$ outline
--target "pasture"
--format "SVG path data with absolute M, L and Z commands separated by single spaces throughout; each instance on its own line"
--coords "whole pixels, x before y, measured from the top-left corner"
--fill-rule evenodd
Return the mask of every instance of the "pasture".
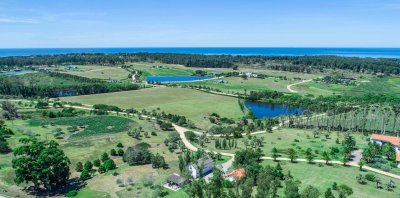
M 359 184 L 355 178 L 360 174 L 364 175 L 371 172 L 365 171 L 359 171 L 359 169 L 355 167 L 345 167 L 341 165 L 322 165 L 321 167 L 317 164 L 310 164 L 303 162 L 296 163 L 284 162 L 280 162 L 284 172 L 290 171 L 293 177 L 301 182 L 300 192 L 309 185 L 311 185 L 319 189 L 319 192 L 323 195 L 327 188 L 332 188 L 334 181 L 338 185 L 345 184 L 353 189 L 353 194 L 348 197 L 354 198 L 373 198 L 377 197 L 396 198 L 400 196 L 400 188 L 396 187 L 393 191 L 386 191 L 385 186 L 391 178 L 383 175 L 375 175 L 380 178 L 382 182 L 383 189 L 377 189 L 374 182 L 367 181 L 367 184 Z M 261 163 L 264 165 L 276 166 L 277 163 L 269 160 Z M 338 197 L 338 191 L 332 190 L 335 196 Z M 393 179 L 397 186 L 399 181 L 394 179 Z M 280 189 L 280 194 L 283 195 L 283 189 Z
M 196 126 L 205 128 L 209 126 L 210 122 L 205 117 L 214 112 L 224 117 L 233 118 L 240 118 L 243 114 L 239 106 L 236 98 L 205 93 L 200 91 L 182 88 L 157 87 L 134 91 L 130 91 L 113 93 L 88 95 L 82 96 L 61 98 L 61 100 L 69 102 L 76 102 L 84 104 L 104 104 L 115 105 L 124 108 L 130 108 L 150 110 L 157 110 L 169 113 L 186 116 L 190 120 L 195 123 Z
M 66 73 L 68 74 L 80 76 L 88 78 L 93 78 L 107 80 L 111 79 L 116 80 L 120 80 L 127 79 L 128 77 L 129 72 L 126 70 L 116 66 L 110 67 L 112 66 L 105 66 L 85 65 L 78 65 L 77 67 L 79 68 L 71 70 L 66 70 L 61 67 L 57 68 L 58 72 Z
M 272 77 L 263 79 L 255 78 L 250 78 L 246 80 L 240 77 L 226 77 L 215 80 L 203 81 L 200 82 L 182 83 L 182 85 L 188 85 L 205 86 L 221 90 L 222 92 L 229 93 L 235 92 L 241 93 L 253 91 L 258 91 L 271 90 L 283 92 L 288 92 L 287 85 L 300 81 L 290 80 L 283 80 L 276 78 Z

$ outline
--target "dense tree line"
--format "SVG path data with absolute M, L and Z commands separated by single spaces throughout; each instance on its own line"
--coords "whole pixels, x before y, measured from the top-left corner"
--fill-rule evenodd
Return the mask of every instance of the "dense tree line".
M 180 64 L 189 67 L 231 68 L 236 69 L 238 65 L 247 64 L 255 64 L 270 69 L 297 72 L 305 72 L 309 73 L 313 70 L 334 69 L 340 69 L 351 70 L 355 72 L 380 73 L 391 74 L 400 74 L 400 60 L 389 58 L 364 58 L 350 57 L 328 56 L 243 56 L 221 55 L 175 54 L 177 53 L 122 53 L 120 54 L 76 54 L 56 55 L 34 56 L 6 57 L 0 58 L 0 66 L 16 66 L 39 65 L 81 64 L 95 64 L 106 65 L 123 64 L 128 62 L 147 61 L 157 61 L 168 64 Z
M 139 89 L 139 85 L 135 84 L 127 83 L 110 83 L 72 75 L 56 73 L 48 72 L 50 73 L 41 73 L 37 75 L 40 75 L 32 78 L 50 77 L 58 79 L 60 78 L 70 80 L 75 82 L 72 84 L 42 84 L 30 82 L 26 82 L 27 80 L 26 76 L 0 76 L 0 95 L 13 95 L 27 97 L 56 97 L 77 95 L 81 95 L 111 92 L 133 90 Z

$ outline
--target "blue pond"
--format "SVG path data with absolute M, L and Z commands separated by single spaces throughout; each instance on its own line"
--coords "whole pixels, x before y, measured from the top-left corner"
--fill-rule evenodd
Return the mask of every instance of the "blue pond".
M 30 70 L 22 70 L 20 71 L 14 71 L 0 72 L 0 75 L 20 75 L 34 72 Z
M 290 115 L 301 114 L 303 110 L 302 108 L 298 107 L 299 108 L 293 107 L 289 107 L 285 105 L 277 104 L 273 104 L 262 102 L 245 101 L 245 106 L 250 109 L 251 109 L 256 118 L 270 118 L 277 117 L 283 115 Z
M 175 82 L 189 82 L 193 81 L 204 80 L 212 78 L 213 77 L 205 76 L 150 76 L 146 78 L 147 83 L 148 82 L 158 82 L 162 83 Z

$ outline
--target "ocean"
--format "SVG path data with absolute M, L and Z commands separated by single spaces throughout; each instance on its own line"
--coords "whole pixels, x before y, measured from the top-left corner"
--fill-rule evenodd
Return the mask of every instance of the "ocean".
M 47 55 L 65 54 L 72 53 L 103 53 L 107 54 L 126 53 L 146 52 L 151 53 L 179 53 L 194 54 L 217 55 L 241 55 L 246 56 L 250 55 L 271 56 L 302 56 L 307 55 L 311 56 L 316 55 L 331 55 L 351 57 L 361 57 L 384 58 L 400 58 L 400 48 L 271 48 L 255 48 L 245 47 L 247 48 L 239 47 L 236 48 L 232 47 L 227 48 L 221 47 L 194 47 L 192 48 L 182 47 L 180 48 L 26 48 L 0 49 L 0 57 L 13 56 Z

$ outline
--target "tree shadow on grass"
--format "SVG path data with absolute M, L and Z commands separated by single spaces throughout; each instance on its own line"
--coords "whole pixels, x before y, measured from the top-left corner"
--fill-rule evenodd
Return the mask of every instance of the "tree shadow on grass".
M 61 188 L 52 190 L 46 190 L 43 188 L 42 188 L 38 190 L 33 187 L 33 186 L 27 187 L 23 190 L 29 195 L 30 195 L 38 197 L 49 197 L 62 196 L 66 194 L 68 192 L 72 190 L 80 191 L 78 190 L 82 188 L 87 184 L 85 182 L 81 180 L 77 177 L 73 178 L 71 178 L 67 183 L 67 185 Z

